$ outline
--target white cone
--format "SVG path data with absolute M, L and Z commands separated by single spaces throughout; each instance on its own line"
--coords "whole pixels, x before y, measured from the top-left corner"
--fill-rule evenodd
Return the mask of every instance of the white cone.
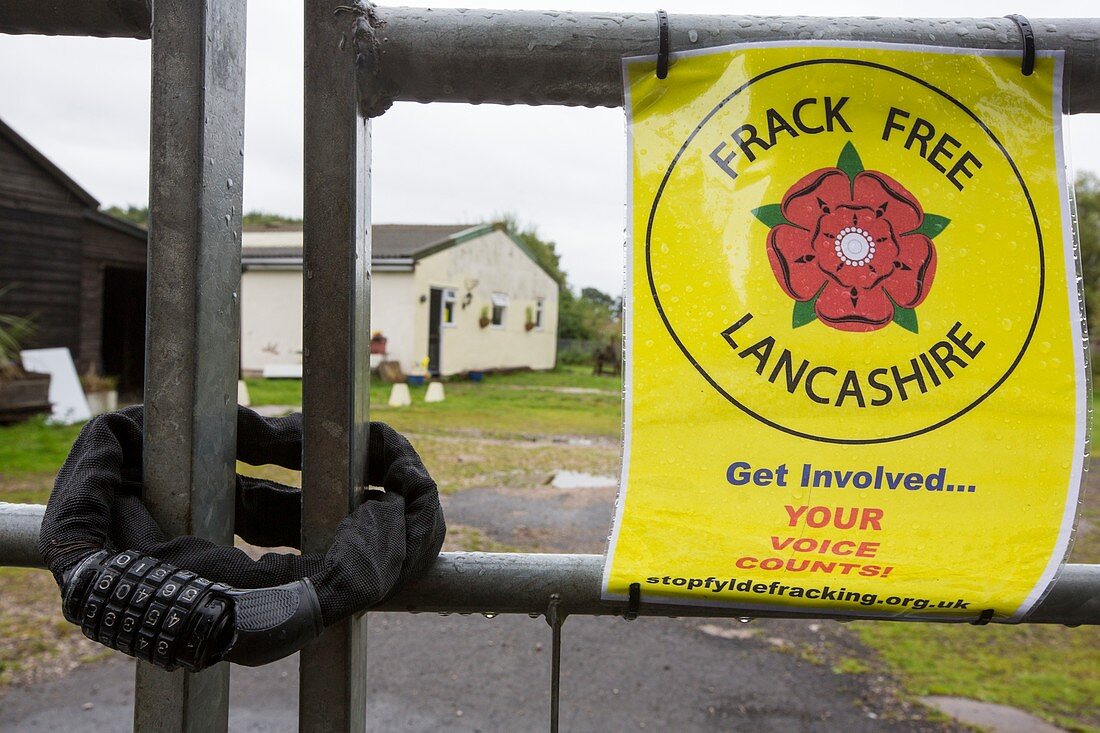
M 250 396 L 246 384 L 243 380 L 238 380 L 237 397 L 238 404 L 245 407 L 250 407 Z
M 443 384 L 436 381 L 429 383 L 424 400 L 429 403 L 434 402 L 441 402 L 445 400 Z
M 411 406 L 411 399 L 409 389 L 407 384 L 403 382 L 393 383 L 388 404 L 392 407 Z

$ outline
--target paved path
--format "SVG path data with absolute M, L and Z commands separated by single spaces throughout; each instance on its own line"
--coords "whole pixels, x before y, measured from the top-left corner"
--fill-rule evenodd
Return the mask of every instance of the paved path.
M 919 719 L 889 720 L 894 715 L 913 715 L 877 697 L 862 675 L 839 675 L 775 647 L 762 636 L 721 638 L 714 629 L 737 631 L 738 622 L 695 622 L 653 618 L 629 623 L 617 619 L 569 618 L 564 629 L 561 729 L 565 731 L 847 731 L 924 731 L 955 730 Z M 548 727 L 549 629 L 541 619 L 385 615 L 371 617 L 368 709 L 372 730 L 441 731 L 543 731 Z M 3 698 L 0 726 L 3 731 L 125 731 L 132 716 L 133 663 L 120 656 L 106 663 L 87 666 L 57 682 L 26 689 Z M 231 731 L 296 731 L 297 661 L 293 658 L 260 669 L 232 668 Z

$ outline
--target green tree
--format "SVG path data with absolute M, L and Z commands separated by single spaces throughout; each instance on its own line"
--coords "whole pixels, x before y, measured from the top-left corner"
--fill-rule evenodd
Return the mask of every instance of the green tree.
M 148 206 L 139 207 L 130 205 L 124 208 L 117 206 L 112 206 L 106 209 L 105 213 L 115 217 L 129 222 L 142 227 L 148 227 Z
M 253 210 L 244 214 L 242 218 L 242 226 L 246 229 L 266 229 L 302 227 L 304 221 L 300 218 L 288 217 L 282 215 L 270 213 L 258 210 Z
M 539 264 L 545 268 L 557 282 L 563 293 L 567 288 L 567 276 L 560 266 L 560 256 L 556 251 L 556 243 L 539 238 L 537 230 L 534 226 L 527 224 L 520 224 L 517 216 L 513 213 L 507 213 L 500 217 L 495 223 L 503 225 L 511 234 L 522 242 L 534 255 Z
M 558 334 L 560 338 L 587 340 L 594 338 L 586 323 L 585 315 L 572 292 L 567 286 L 560 289 L 558 320 Z
M 244 229 L 266 229 L 296 227 L 301 227 L 303 223 L 302 219 L 270 213 L 259 210 L 254 210 L 243 214 L 242 223 Z M 126 207 L 112 206 L 104 210 L 107 214 L 143 227 L 148 227 L 149 210 L 147 206 L 137 206 L 129 205 Z
M 1089 319 L 1090 332 L 1094 338 L 1100 338 L 1100 298 L 1100 177 L 1092 173 L 1083 173 L 1078 176 L 1075 187 L 1080 243 L 1084 280 L 1084 287 Z
M 1077 215 L 1086 313 L 1090 338 L 1093 345 L 1093 356 L 1092 365 L 1094 377 L 1100 379 L 1100 177 L 1092 173 L 1083 173 L 1078 175 L 1075 186 Z
M 575 296 L 569 288 L 562 290 L 559 302 L 559 334 L 561 338 L 603 342 L 621 335 L 618 314 L 617 300 L 599 290 L 592 288 L 585 288 L 580 297 Z
M 586 287 L 581 289 L 581 298 L 592 301 L 593 303 L 601 305 L 613 312 L 618 308 L 617 300 L 610 295 L 592 287 Z

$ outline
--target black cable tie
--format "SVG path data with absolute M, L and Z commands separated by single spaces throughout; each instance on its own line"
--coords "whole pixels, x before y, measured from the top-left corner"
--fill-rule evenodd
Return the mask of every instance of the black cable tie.
M 628 621 L 634 620 L 639 616 L 640 598 L 640 583 L 632 583 L 629 587 L 628 605 L 623 618 Z
M 663 80 L 668 76 L 670 50 L 669 23 L 667 12 L 663 10 L 656 10 L 658 20 L 659 32 L 657 66 L 656 75 L 658 79 Z
M 994 616 L 994 609 L 986 609 L 980 612 L 979 617 L 975 620 L 970 622 L 971 625 L 980 626 L 988 625 Z
M 1034 71 L 1036 51 L 1034 31 L 1030 22 L 1025 16 L 1018 14 L 1011 14 L 1004 17 L 1013 21 L 1017 27 L 1020 33 L 1023 45 L 1023 50 L 1021 68 L 1022 74 L 1029 77 Z

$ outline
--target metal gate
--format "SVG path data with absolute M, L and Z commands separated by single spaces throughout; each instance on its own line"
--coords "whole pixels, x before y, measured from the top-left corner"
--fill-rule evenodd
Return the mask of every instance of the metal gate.
M 353 0 L 305 0 L 304 425 L 302 551 L 324 552 L 338 523 L 353 506 L 364 472 L 369 414 L 370 120 L 396 101 L 621 106 L 620 58 L 655 52 L 658 36 L 658 16 L 549 12 L 439 10 L 373 7 Z M 0 32 L 152 38 L 152 100 L 145 467 L 146 498 L 156 519 L 169 534 L 194 534 L 222 543 L 232 543 L 239 325 L 244 87 L 245 0 L 6 0 L 0 11 Z M 567 614 L 625 614 L 624 604 L 600 601 L 602 558 L 594 555 L 444 553 L 427 575 L 371 611 L 477 612 L 545 614 L 553 629 L 557 661 L 561 623 Z M 1008 19 L 767 18 L 683 15 L 670 17 L 671 46 L 678 50 L 742 42 L 809 39 L 1011 49 L 1021 47 L 1016 24 Z M 302 731 L 362 731 L 365 727 L 366 614 L 329 627 L 321 638 L 300 652 L 300 725 Z M 229 665 L 221 664 L 198 674 L 169 673 L 139 662 L 136 683 L 136 731 L 224 731 L 227 727 Z M 1067 50 L 1069 112 L 1100 112 L 1100 19 L 1034 20 L 1038 48 Z M 1071 625 L 1100 624 L 1100 565 L 1068 565 L 1029 622 Z M 42 567 L 34 546 L 43 507 L 0 504 L 0 564 Z M 795 616 L 785 613 L 664 605 L 638 607 L 637 614 L 668 616 Z

